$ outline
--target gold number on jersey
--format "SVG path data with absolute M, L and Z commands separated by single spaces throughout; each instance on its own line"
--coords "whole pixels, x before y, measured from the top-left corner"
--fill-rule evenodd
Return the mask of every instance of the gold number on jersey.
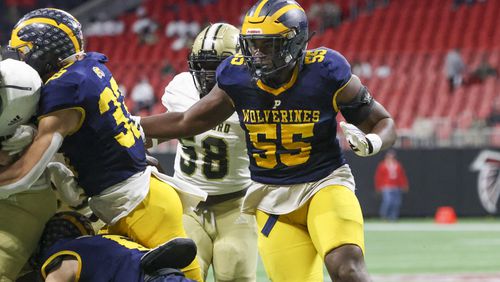
M 305 60 L 305 64 L 309 64 L 323 61 L 326 54 L 327 50 L 323 50 L 319 49 L 321 50 L 317 50 L 307 51 L 306 53 Z
M 119 101 L 118 98 L 120 96 L 117 83 L 112 77 L 110 81 L 111 88 L 107 87 L 101 92 L 99 101 L 99 105 L 100 113 L 103 114 L 109 112 L 111 112 L 114 119 L 116 123 L 119 128 L 121 127 L 121 132 L 113 137 L 124 147 L 129 148 L 133 146 L 138 138 L 140 138 L 140 132 L 129 117 L 129 114 L 125 104 Z
M 312 147 L 310 143 L 305 139 L 313 136 L 314 123 L 307 123 L 303 124 L 281 124 L 279 128 L 276 124 L 247 124 L 246 127 L 249 133 L 250 138 L 253 147 L 261 151 L 253 154 L 257 166 L 264 168 L 274 168 L 280 163 L 289 166 L 295 166 L 305 163 L 309 158 Z M 279 142 L 281 142 L 281 146 L 286 149 L 286 152 L 277 153 Z M 278 139 L 278 130 L 280 131 L 281 141 Z
M 243 55 L 239 54 L 236 54 L 231 61 L 231 64 L 234 65 L 242 65 L 244 63 L 244 59 Z

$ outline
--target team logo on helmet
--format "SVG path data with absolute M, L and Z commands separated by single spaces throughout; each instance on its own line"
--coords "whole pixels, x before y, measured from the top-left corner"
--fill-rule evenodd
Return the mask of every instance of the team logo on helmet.
M 497 211 L 497 204 L 500 197 L 500 152 L 498 152 L 487 150 L 483 150 L 477 157 L 471 165 L 471 170 L 475 171 L 479 171 L 477 186 L 478 191 L 478 195 L 482 205 L 487 212 L 494 215 Z

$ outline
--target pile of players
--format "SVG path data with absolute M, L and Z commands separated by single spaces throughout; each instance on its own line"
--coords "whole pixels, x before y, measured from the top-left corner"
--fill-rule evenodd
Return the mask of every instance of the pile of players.
M 2 148 L 0 158 L 0 281 L 16 281 L 28 261 L 41 281 L 204 281 L 212 265 L 215 281 L 256 281 L 257 246 L 269 279 L 273 281 L 323 281 L 323 263 L 333 281 L 369 281 L 364 260 L 363 216 L 355 193 L 354 178 L 339 146 L 336 117 L 339 111 L 345 119 L 340 126 L 352 150 L 359 156 L 370 156 L 392 145 L 396 137 L 393 119 L 351 72 L 349 64 L 341 54 L 328 48 L 306 49 L 310 36 L 306 14 L 297 2 L 288 0 L 260 0 L 246 13 L 241 30 L 225 23 L 214 23 L 205 28 L 196 38 L 188 59 L 189 72 L 180 73 L 167 85 L 162 100 L 167 113 L 142 118 L 131 116 L 111 72 L 105 65 L 107 58 L 103 54 L 85 51 L 80 23 L 69 13 L 56 9 L 37 9 L 23 16 L 15 26 L 0 65 L 0 132 Z M 174 177 L 163 175 L 147 157 L 146 144 L 179 138 Z M 106 225 L 96 236 L 86 216 L 73 212 L 57 212 L 56 196 L 71 207 L 86 206 Z M 61 152 L 64 161 L 54 161 Z

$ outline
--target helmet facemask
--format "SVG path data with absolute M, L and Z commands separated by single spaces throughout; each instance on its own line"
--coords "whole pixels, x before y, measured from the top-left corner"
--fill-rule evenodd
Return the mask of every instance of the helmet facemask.
M 220 63 L 227 58 L 235 54 L 239 51 L 239 47 L 238 40 L 239 30 L 235 27 L 229 24 L 223 23 L 216 23 L 208 26 L 197 35 L 190 52 L 188 59 L 189 70 L 192 76 L 195 85 L 201 97 L 207 95 L 216 83 L 216 70 Z
M 196 87 L 200 94 L 200 97 L 207 95 L 210 91 L 216 84 L 216 69 L 221 62 L 226 58 L 232 54 L 228 54 L 227 56 L 218 56 L 214 50 L 200 50 L 199 54 L 189 54 L 188 60 L 189 70 L 194 80 Z
M 243 55 L 247 64 L 251 71 L 255 79 L 261 79 L 268 83 L 270 83 L 278 77 L 281 70 L 288 69 L 292 69 L 303 56 L 306 45 L 306 40 L 297 34 L 295 27 L 277 35 L 263 35 L 259 34 L 253 35 L 240 35 L 240 43 Z

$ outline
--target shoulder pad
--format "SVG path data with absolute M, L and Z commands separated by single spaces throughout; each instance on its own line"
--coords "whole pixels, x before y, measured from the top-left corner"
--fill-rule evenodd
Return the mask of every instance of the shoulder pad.
M 339 87 L 343 85 L 348 82 L 352 74 L 350 65 L 343 55 L 336 51 L 325 47 L 321 47 L 316 49 L 311 50 L 307 50 L 304 62 L 306 65 L 310 65 L 314 64 L 319 66 L 321 70 L 319 72 L 324 79 L 331 80 Z
M 239 83 L 242 79 L 247 78 L 248 74 L 246 71 L 246 65 L 243 56 L 239 54 L 236 54 L 225 59 L 218 67 L 216 71 L 216 75 L 217 83 L 220 88 L 224 90 L 226 86 L 234 85 Z

